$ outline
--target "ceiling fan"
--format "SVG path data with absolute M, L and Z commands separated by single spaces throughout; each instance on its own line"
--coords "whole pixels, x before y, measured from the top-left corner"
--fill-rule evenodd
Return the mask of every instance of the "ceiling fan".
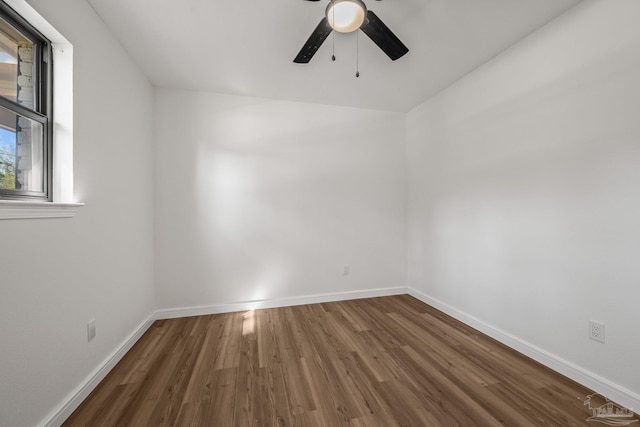
M 381 49 L 394 61 L 406 54 L 409 50 L 398 38 L 378 17 L 374 12 L 368 9 L 362 0 L 330 0 L 324 16 L 294 60 L 295 63 L 308 63 L 327 37 L 333 30 L 343 33 L 349 33 L 360 29 Z M 318 0 L 306 0 L 310 1 L 320 1 Z

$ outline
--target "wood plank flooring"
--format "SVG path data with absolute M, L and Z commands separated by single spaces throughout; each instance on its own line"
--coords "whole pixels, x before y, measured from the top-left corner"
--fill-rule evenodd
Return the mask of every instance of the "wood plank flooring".
M 586 426 L 590 412 L 582 403 L 592 391 L 544 367 L 467 326 L 407 295 L 395 296 L 157 321 L 67 421 L 63 426 L 322 426 L 386 427 L 401 426 Z

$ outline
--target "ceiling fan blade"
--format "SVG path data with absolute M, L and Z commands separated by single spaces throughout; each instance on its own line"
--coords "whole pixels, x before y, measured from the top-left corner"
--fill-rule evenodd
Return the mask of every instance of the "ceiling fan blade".
M 368 9 L 367 14 L 367 18 L 360 29 L 394 61 L 406 54 L 409 50 L 387 26 L 380 20 L 375 13 Z
M 331 33 L 332 29 L 325 16 L 320 22 L 311 35 L 294 60 L 295 63 L 308 63 L 327 37 Z

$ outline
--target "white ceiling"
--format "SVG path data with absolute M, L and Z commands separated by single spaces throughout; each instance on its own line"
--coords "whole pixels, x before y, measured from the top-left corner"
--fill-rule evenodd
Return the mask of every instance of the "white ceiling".
M 328 1 L 280 0 L 88 0 L 153 83 L 157 86 L 337 105 L 407 112 L 582 0 L 365 0 L 367 6 L 376 13 L 411 51 L 394 63 L 360 31 L 359 38 L 359 61 L 360 77 L 356 79 L 356 33 L 335 35 L 336 62 L 331 61 L 332 35 L 326 40 L 309 64 L 294 64 L 293 59 L 324 14 Z

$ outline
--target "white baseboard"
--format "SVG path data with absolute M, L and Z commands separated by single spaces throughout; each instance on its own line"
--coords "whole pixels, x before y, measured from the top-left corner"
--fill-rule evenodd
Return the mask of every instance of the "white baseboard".
M 487 335 L 559 373 L 601 394 L 611 400 L 630 409 L 638 410 L 640 406 L 640 395 L 633 392 L 556 355 L 490 325 L 449 305 L 412 288 L 408 288 L 408 293 L 412 296 L 433 307 Z
M 234 312 L 268 308 L 291 306 L 357 299 L 385 296 L 407 294 L 407 288 L 403 287 L 396 287 L 392 288 L 388 288 L 321 294 L 299 297 L 249 301 L 226 304 L 206 306 L 157 310 L 156 315 L 156 319 L 165 319 Z
M 155 313 L 151 313 L 118 347 L 71 393 L 67 396 L 59 406 L 50 413 L 40 425 L 42 427 L 60 427 L 73 412 L 107 375 L 149 328 L 155 320 Z

